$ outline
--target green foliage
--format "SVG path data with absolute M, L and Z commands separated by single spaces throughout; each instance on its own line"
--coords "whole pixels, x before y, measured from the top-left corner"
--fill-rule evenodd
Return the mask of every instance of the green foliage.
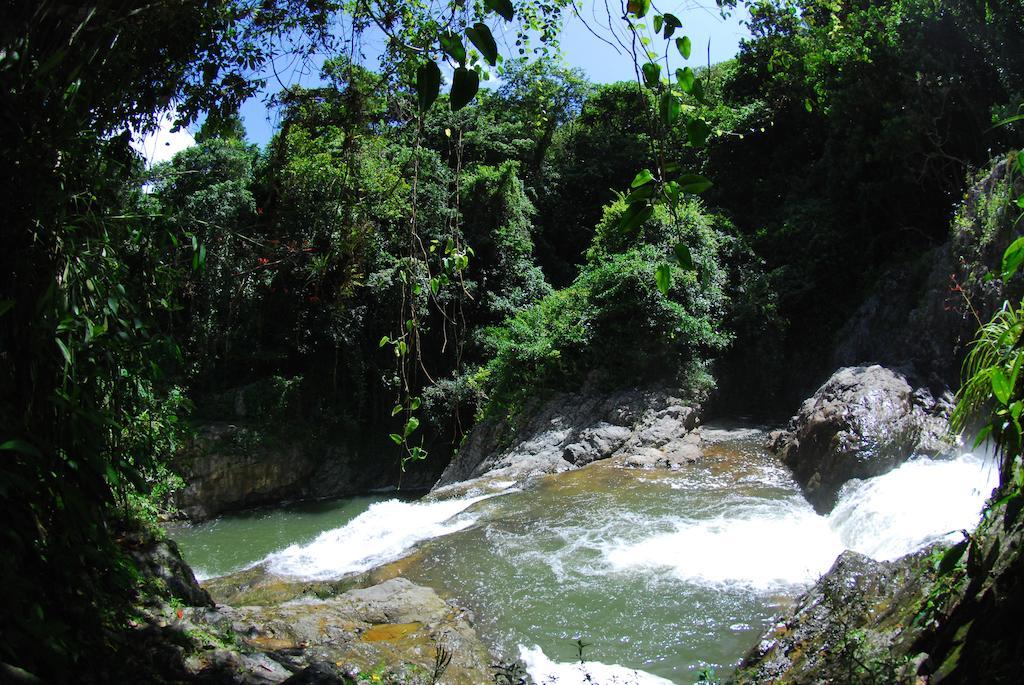
M 591 372 L 598 371 L 614 381 L 634 383 L 651 376 L 675 380 L 699 397 L 710 383 L 704 367 L 709 354 L 725 347 L 730 338 L 719 322 L 726 300 L 717 252 L 719 236 L 706 222 L 679 228 L 679 233 L 690 239 L 697 271 L 671 265 L 672 284 L 665 295 L 658 289 L 654 276 L 657 263 L 664 258 L 664 250 L 652 243 L 623 244 L 621 252 L 610 252 L 605 241 L 573 284 L 550 295 L 486 332 L 486 340 L 494 355 L 485 367 L 484 379 L 491 410 L 516 410 L 539 391 L 553 391 L 580 383 Z M 607 228 L 617 227 L 616 211 L 621 212 L 625 203 L 609 208 Z M 671 233 L 657 222 L 652 222 L 651 235 Z M 668 211 L 659 207 L 658 215 Z

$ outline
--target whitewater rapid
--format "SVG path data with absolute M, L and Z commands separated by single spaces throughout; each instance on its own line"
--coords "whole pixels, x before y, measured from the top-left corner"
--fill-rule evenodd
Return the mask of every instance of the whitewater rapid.
M 719 430 L 701 462 L 675 471 L 636 471 L 598 465 L 539 479 L 531 488 L 440 500 L 412 502 L 393 500 L 374 503 L 347 523 L 265 556 L 261 562 L 274 574 L 311 579 L 337 578 L 421 553 L 404 562 L 399 573 L 470 603 L 478 615 L 477 631 L 501 653 L 518 656 L 536 682 L 556 681 L 561 685 L 592 682 L 655 684 L 687 681 L 701 664 L 728 668 L 770 623 L 778 610 L 826 571 L 843 550 L 852 549 L 879 560 L 891 560 L 939 540 L 956 540 L 974 525 L 997 480 L 996 469 L 985 459 L 968 453 L 949 460 L 914 459 L 883 476 L 845 484 L 831 515 L 819 516 L 804 498 L 788 470 L 763 449 L 763 432 Z M 579 634 L 592 644 L 583 667 L 574 659 L 573 636 Z

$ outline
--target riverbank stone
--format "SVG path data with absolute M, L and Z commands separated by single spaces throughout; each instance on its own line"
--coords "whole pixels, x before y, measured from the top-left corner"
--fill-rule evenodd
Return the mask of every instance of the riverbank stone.
M 685 393 L 669 389 L 634 389 L 612 392 L 600 392 L 585 388 L 578 392 L 559 394 L 523 416 L 515 425 L 493 418 L 482 421 L 471 431 L 463 447 L 445 470 L 434 488 L 436 494 L 459 483 L 488 478 L 520 483 L 536 476 L 561 472 L 604 459 L 614 459 L 617 465 L 636 468 L 666 468 L 694 462 L 699 455 L 700 406 L 681 398 Z
M 450 655 L 450 662 L 439 682 L 454 685 L 474 685 L 492 681 L 488 668 L 492 658 L 470 623 L 468 612 L 442 599 L 432 589 L 416 585 L 404 578 L 394 578 L 371 587 L 352 590 L 324 600 L 300 599 L 276 605 L 257 607 L 224 607 L 223 611 L 230 619 L 235 632 L 247 646 L 267 653 L 293 671 L 299 672 L 319 664 L 334 664 L 347 673 L 371 671 L 380 664 L 385 664 L 406 683 L 427 682 L 421 675 L 433 672 L 439 653 Z
M 916 386 L 902 372 L 877 365 L 840 368 L 812 396 L 803 403 L 786 430 L 773 432 L 769 438 L 769 446 L 790 467 L 810 502 L 819 513 L 827 513 L 834 507 L 840 487 L 848 480 L 882 475 L 914 456 L 941 456 L 952 452 L 956 442 L 948 435 L 948 420 L 955 399 L 947 389 L 935 394 L 928 386 Z
M 777 621 L 740 663 L 731 681 L 736 685 L 775 684 L 915 682 L 920 661 L 912 653 L 913 641 L 920 631 L 914 627 L 916 612 L 935 582 L 936 576 L 931 561 L 939 547 L 934 547 L 888 562 L 878 562 L 856 552 L 847 551 L 839 556 L 829 571 L 799 599 L 793 609 Z

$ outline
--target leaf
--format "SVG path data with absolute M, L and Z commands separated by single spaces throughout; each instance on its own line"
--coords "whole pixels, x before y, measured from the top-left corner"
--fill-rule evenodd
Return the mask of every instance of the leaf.
M 60 338 L 55 338 L 55 341 L 68 365 L 72 364 L 72 360 L 70 352 L 68 348 L 64 342 Z
M 655 276 L 656 285 L 663 295 L 668 296 L 672 283 L 672 272 L 671 265 L 664 263 L 656 267 Z
M 391 416 L 395 416 L 400 413 L 403 409 L 401 405 L 399 404 L 393 407 L 391 414 Z
M 807 97 L 804 101 L 804 106 L 805 110 L 809 113 L 813 112 L 813 105 L 812 101 L 808 98 Z
M 1008 378 L 1001 368 L 992 368 L 990 376 L 990 380 L 993 393 L 1001 404 L 1006 405 L 1012 393 L 1013 389 Z
M 497 63 L 498 51 L 496 43 L 489 28 L 481 22 L 477 22 L 471 27 L 466 29 L 466 35 L 482 54 L 487 62 L 493 66 Z
M 404 429 L 404 433 L 405 437 L 409 436 L 419 427 L 420 423 L 419 419 L 415 417 L 410 417 L 405 425 Z
M 1003 279 L 1006 280 L 1014 275 L 1024 261 L 1024 237 L 1020 237 L 1010 244 L 1003 254 L 1001 270 Z
M 676 39 L 676 45 L 679 52 L 684 59 L 689 59 L 691 53 L 692 45 L 691 39 L 687 36 L 685 36 Z
M 676 69 L 676 80 L 682 90 L 686 93 L 692 93 L 695 77 L 693 70 L 689 66 L 681 69 Z
M 673 204 L 678 203 L 681 188 L 677 181 L 670 181 L 664 185 L 663 192 L 667 199 Z
M 400 445 L 404 442 L 403 436 L 393 433 L 389 435 L 390 438 L 395 444 Z
M 507 21 L 512 21 L 514 14 L 514 9 L 511 0 L 484 0 L 484 5 L 489 9 L 500 15 L 502 17 Z
M 654 177 L 650 170 L 646 169 L 642 169 L 636 176 L 632 182 L 630 188 L 636 188 L 646 184 L 654 180 Z
M 1015 122 L 1024 120 L 1024 114 L 1020 114 L 1011 116 L 1000 121 L 993 125 L 989 130 L 999 127 L 1007 125 Z
M 990 424 L 983 427 L 979 432 L 975 439 L 973 444 L 972 449 L 977 449 L 991 434 L 993 430 L 993 426 Z
M 664 18 L 664 32 L 663 36 L 666 40 L 670 38 L 676 29 L 681 27 L 682 25 L 679 19 L 673 14 L 669 13 L 665 13 Z M 656 32 L 660 30 L 656 28 Z
M 649 62 L 642 65 L 642 69 L 645 85 L 650 88 L 654 88 L 658 86 L 660 82 L 660 76 L 661 68 L 659 64 L 653 62 Z
M 419 110 L 425 113 L 432 105 L 438 96 L 440 90 L 441 76 L 441 70 L 434 61 L 430 61 L 423 64 L 418 68 L 416 78 L 416 88 Z
M 703 82 L 695 79 L 693 86 L 690 92 L 690 94 L 694 99 L 703 104 L 704 102 L 704 91 Z
M 940 575 L 944 575 L 953 570 L 953 569 L 963 556 L 967 548 L 968 540 L 963 540 L 945 551 L 940 559 L 936 569 Z
M 681 192 L 693 194 L 698 194 L 708 189 L 713 185 L 710 180 L 702 176 L 695 174 L 683 174 L 678 180 Z
M 430 279 L 430 288 L 433 295 L 438 295 L 441 285 L 440 280 L 436 277 Z
M 459 35 L 450 31 L 443 34 L 438 38 L 443 51 L 457 61 L 460 65 L 464 65 L 466 61 L 466 49 Z
M 627 12 L 633 14 L 638 18 L 644 17 L 650 9 L 651 0 L 628 0 L 627 7 Z
M 420 408 L 421 404 L 421 399 L 418 397 L 414 397 L 410 403 L 410 410 L 414 411 Z
M 451 111 L 457 111 L 470 102 L 475 96 L 479 88 L 479 77 L 475 71 L 467 69 L 463 67 L 460 67 L 455 70 L 450 96 Z
M 619 230 L 625 233 L 629 234 L 633 232 L 645 221 L 653 214 L 653 207 L 646 203 L 636 203 L 630 205 L 620 220 L 619 225 Z
M 711 131 L 708 125 L 701 119 L 695 118 L 688 123 L 686 128 L 689 141 L 692 147 L 703 147 Z
M 673 126 L 680 116 L 681 108 L 681 104 L 677 96 L 670 91 L 666 91 L 661 96 L 660 107 L 662 119 L 667 127 Z
M 391 342 L 391 340 L 389 336 L 385 335 L 380 339 L 378 347 L 381 348 L 387 344 Z
M 645 184 L 632 192 L 626 196 L 625 201 L 627 204 L 631 204 L 649 199 L 654 196 L 657 188 L 655 184 Z
M 653 23 L 654 33 L 660 33 L 664 24 L 664 19 L 663 15 L 658 14 L 653 17 Z
M 694 266 L 691 253 L 688 247 L 685 243 L 680 242 L 675 245 L 674 250 L 674 255 L 679 266 L 685 270 L 694 270 Z
M 12 451 L 17 452 L 39 458 L 43 456 L 36 447 L 29 442 L 19 439 L 12 439 L 0 444 L 0 451 Z

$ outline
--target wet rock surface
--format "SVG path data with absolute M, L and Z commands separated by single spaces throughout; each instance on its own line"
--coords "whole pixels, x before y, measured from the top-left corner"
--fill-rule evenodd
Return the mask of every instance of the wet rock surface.
M 792 611 L 781 618 L 740 663 L 732 681 L 738 684 L 773 683 L 914 683 L 924 655 L 917 659 L 913 654 L 913 641 L 920 631 L 914 624 L 920 605 L 932 587 L 935 577 L 930 561 L 935 550 L 928 549 L 892 562 L 878 562 L 857 553 L 848 551 L 839 556 L 833 566 L 807 593 L 800 597 Z
M 443 600 L 431 589 L 416 585 L 403 578 L 395 578 L 371 587 L 352 590 L 325 600 L 302 599 L 272 606 L 224 608 L 223 613 L 242 642 L 252 648 L 263 650 L 295 672 L 320 664 L 334 664 L 346 672 L 367 671 L 382 663 L 396 671 L 403 670 L 409 674 L 404 682 L 420 682 L 416 674 L 432 673 L 439 653 L 450 655 L 451 660 L 440 682 L 469 685 L 488 682 L 491 657 L 471 626 L 468 612 Z
M 937 456 L 949 452 L 954 446 L 947 435 L 948 418 L 953 406 L 953 396 L 947 390 L 936 395 L 929 387 L 914 386 L 903 373 L 877 365 L 840 368 L 800 408 L 787 430 L 774 432 L 770 437 L 770 446 L 792 470 L 808 499 L 819 513 L 827 513 L 834 505 L 841 485 L 852 478 L 868 478 L 886 473 L 915 455 Z
M 584 389 L 577 393 L 561 394 L 544 403 L 515 429 L 493 419 L 483 421 L 471 431 L 463 448 L 443 473 L 434 489 L 484 477 L 520 482 L 537 475 L 561 472 L 599 460 L 613 458 L 622 466 L 639 468 L 672 467 L 694 461 L 699 457 L 699 433 L 694 432 L 699 423 L 699 407 L 680 398 L 681 393 L 660 389 L 599 393 Z

